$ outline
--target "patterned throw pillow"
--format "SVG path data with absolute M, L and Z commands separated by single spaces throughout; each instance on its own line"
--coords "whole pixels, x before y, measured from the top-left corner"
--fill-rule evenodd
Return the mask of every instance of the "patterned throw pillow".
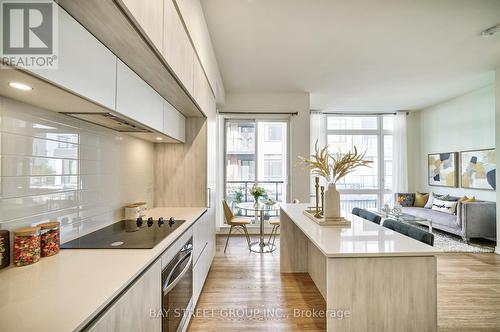
M 415 195 L 414 206 L 417 207 L 424 207 L 426 204 L 428 200 L 430 195 L 428 194 L 423 194 L 418 192 L 417 191 Z
M 456 201 L 447 201 L 436 198 L 435 198 L 432 204 L 432 210 L 434 210 L 442 212 L 449 214 L 455 214 L 458 202 Z
M 415 194 L 413 193 L 398 193 L 396 197 L 396 203 L 404 207 L 412 207 L 415 199 Z

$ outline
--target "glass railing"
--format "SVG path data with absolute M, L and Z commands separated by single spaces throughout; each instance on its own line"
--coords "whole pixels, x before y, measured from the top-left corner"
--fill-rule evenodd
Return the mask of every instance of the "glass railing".
M 251 202 L 256 202 L 250 192 L 255 183 L 254 181 L 226 181 L 226 201 L 232 210 L 234 215 L 236 216 L 255 217 L 254 212 L 236 208 L 238 203 Z M 278 202 L 282 202 L 286 199 L 285 194 L 286 193 L 285 182 L 281 180 L 277 181 L 260 181 L 256 184 L 266 189 L 267 197 Z M 278 212 L 272 212 L 264 217 L 266 219 L 278 215 Z M 259 222 L 253 218 L 252 218 L 253 223 Z

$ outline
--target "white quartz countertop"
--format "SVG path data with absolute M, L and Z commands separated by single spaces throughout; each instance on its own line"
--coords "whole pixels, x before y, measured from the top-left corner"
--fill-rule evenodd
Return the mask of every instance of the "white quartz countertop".
M 65 249 L 55 256 L 43 258 L 38 263 L 23 267 L 10 267 L 0 271 L 0 331 L 70 331 L 82 328 L 93 318 L 124 289 L 206 211 L 206 208 L 154 208 L 148 211 L 148 215 L 156 218 L 161 216 L 187 220 L 181 226 L 152 249 Z
M 323 226 L 319 225 L 302 213 L 311 204 L 281 204 L 281 208 L 288 216 L 299 228 L 316 246 L 325 256 L 332 257 L 362 257 L 385 256 L 425 256 L 434 255 L 442 251 L 438 249 L 369 221 L 350 214 L 344 217 L 351 220 L 351 228 L 342 228 L 335 226 Z

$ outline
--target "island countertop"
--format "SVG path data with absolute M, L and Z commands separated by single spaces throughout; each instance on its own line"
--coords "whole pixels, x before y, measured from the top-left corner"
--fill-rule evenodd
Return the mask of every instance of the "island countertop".
M 207 208 L 154 208 L 148 211 L 148 215 L 157 218 L 161 216 L 170 216 L 187 221 L 152 249 L 66 249 L 54 256 L 41 259 L 38 263 L 23 267 L 10 267 L 0 272 L 0 331 L 69 331 L 82 329 L 93 318 L 152 263 L 205 212 Z
M 443 251 L 396 232 L 377 224 L 353 215 L 349 214 L 344 217 L 351 221 L 351 228 L 341 228 L 337 226 L 323 226 L 319 225 L 302 213 L 311 204 L 281 204 L 281 209 L 293 222 L 326 257 L 365 257 L 388 256 L 433 256 Z

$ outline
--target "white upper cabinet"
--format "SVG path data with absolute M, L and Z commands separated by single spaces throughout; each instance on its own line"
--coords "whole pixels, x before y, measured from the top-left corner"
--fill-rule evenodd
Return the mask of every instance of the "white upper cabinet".
M 157 49 L 160 51 L 162 50 L 163 36 L 163 0 L 121 0 L 125 6 Z
M 164 0 L 164 38 L 162 54 L 166 61 L 187 90 L 192 95 L 193 93 L 193 67 L 195 56 L 194 50 L 191 44 L 180 17 L 172 0 Z
M 116 65 L 116 56 L 96 39 L 83 27 L 61 8 L 59 8 L 58 17 L 59 21 L 58 38 L 58 69 L 30 70 L 35 74 L 53 83 L 70 91 L 111 109 L 115 109 Z
M 164 101 L 164 123 L 163 132 L 167 135 L 182 142 L 185 142 L 185 117 L 179 112 L 169 103 L 166 101 Z
M 164 121 L 163 117 L 164 111 L 164 99 L 136 74 L 122 62 L 118 59 L 117 64 L 117 80 L 116 103 L 116 111 L 126 116 L 161 132 L 164 130 Z

